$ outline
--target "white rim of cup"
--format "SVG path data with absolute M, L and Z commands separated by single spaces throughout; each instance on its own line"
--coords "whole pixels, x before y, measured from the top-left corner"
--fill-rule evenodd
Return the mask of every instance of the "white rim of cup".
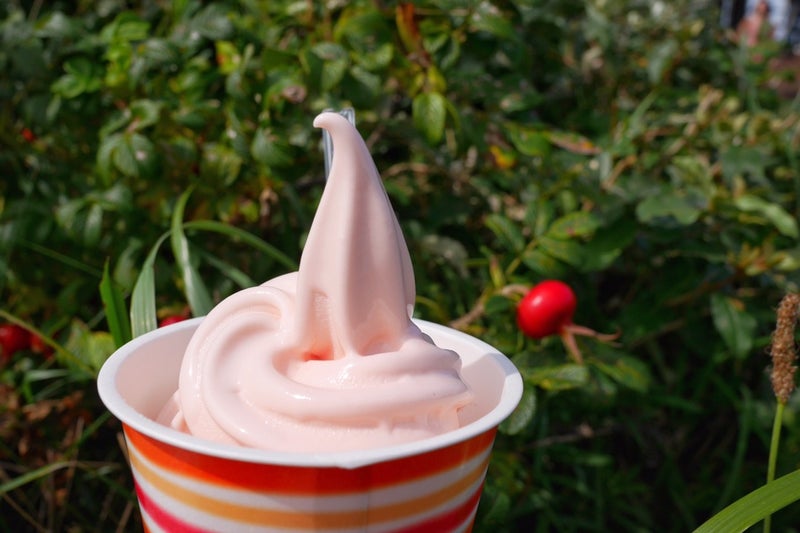
M 479 419 L 453 431 L 407 443 L 373 449 L 320 453 L 300 453 L 282 452 L 218 443 L 186 434 L 160 424 L 138 412 L 123 399 L 116 387 L 116 377 L 120 367 L 130 354 L 144 344 L 154 341 L 153 337 L 169 335 L 183 329 L 195 329 L 203 317 L 198 317 L 157 329 L 132 340 L 114 352 L 103 365 L 98 375 L 98 389 L 99 395 L 106 408 L 122 422 L 139 432 L 157 440 L 176 447 L 215 457 L 253 463 L 303 467 L 356 469 L 360 467 L 424 453 L 443 448 L 469 439 L 496 427 L 511 414 L 521 400 L 523 385 L 520 373 L 510 360 L 490 345 L 468 334 L 426 320 L 412 319 L 425 333 L 435 332 L 437 337 L 447 337 L 464 340 L 486 350 L 486 356 L 492 357 L 505 374 L 504 387 L 498 403 L 493 409 Z

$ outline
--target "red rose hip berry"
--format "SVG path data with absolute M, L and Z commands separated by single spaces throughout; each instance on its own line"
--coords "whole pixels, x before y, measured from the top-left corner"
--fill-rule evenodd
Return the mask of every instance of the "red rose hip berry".
M 567 284 L 556 280 L 546 280 L 533 287 L 523 298 L 517 306 L 517 323 L 523 333 L 531 338 L 539 339 L 558 334 L 562 334 L 566 327 L 572 323 L 577 304 L 577 300 L 574 292 Z
M 610 342 L 617 338 L 620 334 L 601 334 L 587 327 L 574 324 L 573 319 L 577 305 L 577 298 L 571 287 L 565 283 L 557 280 L 545 280 L 536 285 L 527 292 L 517 306 L 517 323 L 520 329 L 526 336 L 536 339 L 540 339 L 554 335 L 558 335 L 569 353 L 578 364 L 583 363 L 583 358 L 575 339 L 576 335 L 592 337 L 603 342 Z

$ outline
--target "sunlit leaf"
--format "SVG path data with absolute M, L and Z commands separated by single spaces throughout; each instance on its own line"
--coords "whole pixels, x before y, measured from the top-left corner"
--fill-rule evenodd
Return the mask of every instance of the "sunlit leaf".
M 776 203 L 772 203 L 765 199 L 751 194 L 745 194 L 738 197 L 734 200 L 734 205 L 740 210 L 752 213 L 758 213 L 768 220 L 781 233 L 789 237 L 796 238 L 800 235 L 797 220 L 780 205 Z
M 442 94 L 435 92 L 420 93 L 413 99 L 412 106 L 412 114 L 414 125 L 424 136 L 427 141 L 432 144 L 438 143 L 443 138 L 447 113 L 446 108 L 446 99 Z
M 576 364 L 562 364 L 564 365 L 551 366 L 527 369 L 522 369 L 523 376 L 531 383 L 547 390 L 555 391 L 572 389 L 581 387 L 587 383 L 589 379 L 589 372 L 587 366 Z

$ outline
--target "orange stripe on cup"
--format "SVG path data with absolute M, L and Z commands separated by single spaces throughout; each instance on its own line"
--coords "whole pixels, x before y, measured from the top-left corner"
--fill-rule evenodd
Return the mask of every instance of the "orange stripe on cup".
M 489 460 L 489 455 L 475 467 L 453 483 L 430 494 L 397 503 L 374 508 L 352 511 L 309 513 L 260 508 L 228 502 L 200 494 L 164 477 L 143 462 L 137 455 L 138 451 L 134 450 L 129 456 L 136 473 L 156 489 L 188 506 L 219 518 L 251 525 L 296 528 L 312 528 L 316 527 L 337 528 L 356 528 L 361 526 L 368 520 L 370 524 L 389 522 L 422 514 L 445 504 L 462 494 L 483 477 Z
M 448 470 L 469 460 L 490 447 L 495 439 L 496 427 L 466 441 L 422 454 L 369 465 L 369 469 L 361 468 L 351 469 L 289 466 L 283 465 L 257 464 L 209 456 L 183 449 L 158 441 L 138 432 L 129 426 L 124 425 L 125 434 L 131 444 L 153 463 L 181 475 L 216 485 L 263 492 L 276 492 L 287 495 L 326 494 L 340 494 L 362 491 L 366 488 L 376 489 L 382 487 L 415 480 Z

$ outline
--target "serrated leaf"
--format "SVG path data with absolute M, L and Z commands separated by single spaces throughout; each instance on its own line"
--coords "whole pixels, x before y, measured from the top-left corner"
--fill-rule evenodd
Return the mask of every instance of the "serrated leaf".
M 522 370 L 523 375 L 527 381 L 546 390 L 557 391 L 573 389 L 581 387 L 588 383 L 589 377 L 589 372 L 586 366 L 575 364 L 566 364 L 561 365 L 527 369 Z
M 508 418 L 501 423 L 499 428 L 501 432 L 509 435 L 513 435 L 519 433 L 529 426 L 536 412 L 537 400 L 535 388 L 529 386 L 524 388 L 520 402 Z
M 728 347 L 736 358 L 742 358 L 748 355 L 753 349 L 758 321 L 750 314 L 746 310 L 741 302 L 732 298 L 719 293 L 714 293 L 711 297 L 711 310 L 714 326 Z
M 444 134 L 447 110 L 446 101 L 445 97 L 441 94 L 437 92 L 428 92 L 419 94 L 413 99 L 412 106 L 412 116 L 414 125 L 423 135 L 430 144 L 436 144 L 441 140 Z

